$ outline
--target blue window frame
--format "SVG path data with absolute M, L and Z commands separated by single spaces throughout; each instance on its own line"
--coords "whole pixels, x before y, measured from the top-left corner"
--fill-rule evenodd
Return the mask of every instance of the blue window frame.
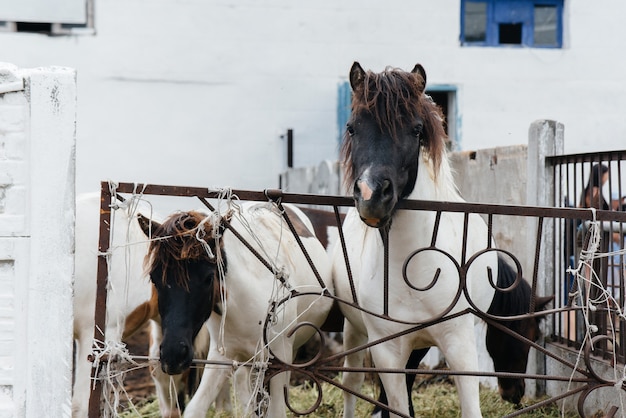
M 540 48 L 562 48 L 563 16 L 563 6 L 564 0 L 461 0 L 461 44 L 465 46 L 520 46 Z

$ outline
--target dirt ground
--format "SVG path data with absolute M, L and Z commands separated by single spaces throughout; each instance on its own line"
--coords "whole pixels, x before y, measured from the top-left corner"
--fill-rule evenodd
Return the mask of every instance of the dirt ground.
M 147 398 L 154 395 L 154 385 L 152 381 L 148 367 L 143 367 L 137 370 L 129 371 L 125 378 L 124 383 L 125 388 L 132 400 L 136 403 Z M 147 356 L 149 343 L 149 328 L 147 325 L 139 332 L 135 334 L 126 342 L 129 352 L 134 355 L 138 355 Z

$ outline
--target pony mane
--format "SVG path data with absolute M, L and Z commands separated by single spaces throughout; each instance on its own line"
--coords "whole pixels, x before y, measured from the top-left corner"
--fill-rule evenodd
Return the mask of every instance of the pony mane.
M 446 142 L 447 137 L 444 127 L 444 117 L 441 110 L 428 95 L 424 94 L 425 82 L 420 74 L 388 67 L 381 73 L 366 72 L 363 84 L 363 88 L 353 92 L 352 99 L 352 114 L 365 111 L 372 115 L 383 132 L 389 133 L 395 140 L 397 132 L 411 123 L 418 115 L 424 122 L 424 129 L 422 133 L 424 150 L 428 153 L 435 175 L 439 172 L 441 161 L 445 158 Z M 341 160 L 344 167 L 345 183 L 350 185 L 354 180 L 354 174 L 351 162 L 351 150 L 352 140 L 346 131 L 341 149 Z
M 531 297 L 531 289 L 529 284 L 522 277 L 515 288 L 505 292 L 496 290 L 494 297 L 487 313 L 499 316 L 513 316 L 528 313 Z M 501 255 L 498 255 L 498 277 L 496 285 L 501 289 L 506 289 L 512 285 L 515 281 L 517 276 L 515 269 L 508 264 Z
M 213 235 L 203 237 L 201 241 L 196 237 L 200 227 L 204 227 L 203 231 L 207 231 L 207 235 L 211 234 L 214 228 L 210 221 L 206 221 L 207 215 L 194 211 L 176 213 L 171 216 L 155 229 L 154 234 L 157 238 L 151 241 L 146 259 L 146 269 L 152 273 L 158 265 L 162 271 L 162 282 L 166 283 L 168 271 L 174 273 L 178 285 L 187 288 L 189 279 L 187 267 L 189 261 L 207 261 L 211 263 L 216 263 L 216 258 L 206 249 L 205 245 L 209 245 L 211 252 L 215 255 L 215 239 Z

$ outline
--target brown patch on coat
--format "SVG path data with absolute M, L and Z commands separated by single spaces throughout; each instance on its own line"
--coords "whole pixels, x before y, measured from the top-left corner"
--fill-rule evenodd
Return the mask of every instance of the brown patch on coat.
M 147 301 L 136 307 L 127 317 L 125 322 L 125 326 L 122 338 L 123 340 L 128 338 L 144 327 L 147 321 L 151 319 L 155 319 L 158 315 L 158 302 L 157 293 L 154 285 L 152 285 L 151 298 Z
M 307 227 L 291 208 L 284 206 L 284 209 L 295 229 L 299 237 L 305 238 L 314 237 L 314 234 Z

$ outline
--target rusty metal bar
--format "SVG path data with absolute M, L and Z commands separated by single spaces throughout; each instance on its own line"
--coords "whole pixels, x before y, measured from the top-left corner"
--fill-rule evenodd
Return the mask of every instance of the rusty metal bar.
M 593 216 L 588 209 L 570 208 L 559 208 L 523 205 L 505 205 L 419 200 L 405 200 L 398 203 L 397 209 L 403 209 L 452 212 L 470 212 L 482 214 L 490 214 L 518 216 L 592 220 Z M 281 193 L 281 202 L 286 203 L 350 207 L 354 206 L 354 200 L 348 197 L 289 193 L 274 189 L 269 189 L 263 192 L 233 189 L 232 193 L 242 200 L 266 201 L 271 193 Z M 209 199 L 219 198 L 222 190 L 211 190 L 204 188 L 155 185 L 146 185 L 143 191 L 144 195 L 203 197 Z M 621 212 L 598 210 L 595 215 L 597 220 L 612 220 L 626 222 L 626 212 Z M 120 193 L 132 193 L 138 186 L 133 183 L 119 183 L 116 190 Z
M 587 153 L 583 153 L 563 155 L 545 156 L 546 163 L 551 164 L 560 164 L 575 163 L 592 162 L 598 159 L 606 161 L 613 161 L 626 160 L 626 150 L 618 150 L 614 151 L 610 151 Z
M 351 294 L 353 299 L 353 303 L 358 304 L 358 300 L 354 283 L 354 281 L 347 252 L 347 250 L 344 233 L 343 232 L 343 227 L 341 222 L 339 210 L 337 206 L 333 206 L 334 211 L 336 219 L 340 241 L 343 255 L 346 269 L 350 284 Z
M 380 233 L 383 244 L 384 251 L 383 270 L 383 316 L 388 318 L 389 310 L 389 227 L 385 227 L 380 229 Z
M 460 265 L 465 265 L 466 261 L 467 253 L 468 229 L 469 229 L 469 213 L 465 212 L 467 213 L 464 213 L 463 232 L 462 239 L 462 251 L 461 256 Z
M 543 225 L 544 218 L 540 217 L 538 220 L 536 245 L 533 271 L 531 288 L 532 290 L 531 298 L 529 308 L 529 313 L 535 313 L 536 294 L 538 275 L 539 264 L 541 253 L 541 240 Z
M 279 199 L 276 203 L 281 213 L 283 218 L 286 222 L 292 234 L 305 258 L 322 289 L 324 289 L 324 294 L 330 294 L 327 288 L 327 286 L 313 262 L 306 248 L 303 244 L 301 239 L 296 230 L 287 212 L 280 201 Z
M 228 220 L 224 219 L 223 221 L 226 228 L 230 230 L 249 251 L 256 256 L 257 259 L 273 274 L 277 273 L 276 272 L 273 266 L 244 238 L 231 224 Z M 204 198 L 200 198 L 200 200 L 210 211 L 214 212 L 215 208 Z M 283 284 L 285 284 L 283 279 Z
M 108 274 L 108 253 L 110 245 L 111 208 L 112 196 L 107 182 L 101 182 L 100 215 L 100 224 L 98 252 L 97 279 L 97 285 L 94 318 L 95 323 L 94 328 L 94 341 L 106 342 L 106 309 Z M 101 416 L 100 404 L 103 386 L 101 381 L 96 374 L 101 369 L 97 363 L 92 369 L 91 379 L 95 381 L 91 384 L 92 389 L 89 399 L 88 414 L 89 418 L 96 418 Z

